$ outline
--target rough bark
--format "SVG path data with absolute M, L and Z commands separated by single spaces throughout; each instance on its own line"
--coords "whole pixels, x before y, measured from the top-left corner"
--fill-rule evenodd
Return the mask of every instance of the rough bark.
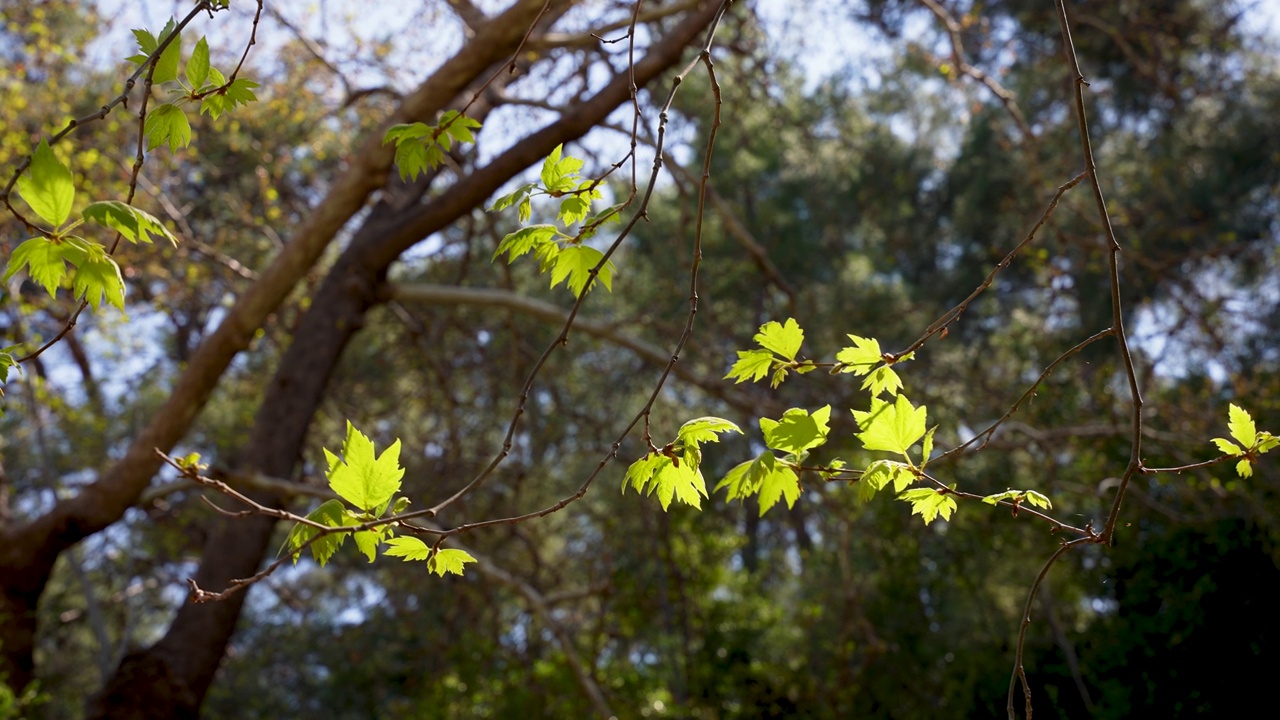
M 389 267 L 406 249 L 472 211 L 516 174 L 541 160 L 557 145 L 582 136 L 630 98 L 630 78 L 621 74 L 595 95 L 566 111 L 557 121 L 530 136 L 428 202 L 395 212 L 385 205 L 371 216 L 320 286 L 270 384 L 257 417 L 251 443 L 241 460 L 243 467 L 281 478 L 291 476 L 311 421 L 345 347 L 362 325 L 366 312 L 386 298 L 379 292 Z M 196 716 L 229 642 L 247 593 L 240 593 L 225 602 L 183 606 L 166 636 L 155 646 L 128 656 L 102 693 L 90 705 L 87 717 L 141 719 Z M 225 521 L 210 538 L 196 579 L 201 587 L 218 591 L 236 578 L 254 574 L 269 548 L 274 521 L 266 517 Z M 637 84 L 644 85 L 673 65 L 714 16 L 715 4 L 709 1 L 697 7 L 647 52 L 633 73 Z M 279 502 L 279 498 L 259 494 L 259 503 Z

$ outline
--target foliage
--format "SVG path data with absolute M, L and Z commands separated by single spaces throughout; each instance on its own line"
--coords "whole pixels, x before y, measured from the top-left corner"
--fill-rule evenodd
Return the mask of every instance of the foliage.
M 3 653 L 34 660 L 50 717 L 117 716 L 137 701 L 165 716 L 252 717 L 488 716 L 935 717 L 1003 715 L 1014 650 L 1038 715 L 1117 717 L 1244 713 L 1235 683 L 1265 682 L 1274 633 L 1263 608 L 1280 526 L 1272 464 L 1277 386 L 1274 271 L 1275 66 L 1231 9 L 1193 1 L 1070 11 L 1094 155 L 1082 164 L 1054 7 L 1012 0 L 972 6 L 871 1 L 857 10 L 793 7 L 791 27 L 825 24 L 878 34 L 883 57 L 820 81 L 806 50 L 755 9 L 735 2 L 681 75 L 666 103 L 649 89 L 626 98 L 633 74 L 676 61 L 649 52 L 704 7 L 580 5 L 520 1 L 491 18 L 449 5 L 477 44 L 422 17 L 381 39 L 350 23 L 350 57 L 307 24 L 268 28 L 276 8 L 234 18 L 213 1 L 157 31 L 135 30 L 125 69 L 78 65 L 107 22 L 63 1 L 7 4 L 0 33 L 0 158 L 13 169 L 0 332 L 2 527 L 6 584 L 6 634 L 40 620 L 34 648 Z M 379 554 L 462 576 L 440 584 Z M 618 476 L 643 502 L 589 490 Z M 655 174 L 642 183 L 635 167 L 652 150 Z M 467 77 L 453 76 L 460 58 L 482 57 Z M 1240 671 L 1204 658 L 1243 657 Z M 1112 228 L 1124 262 L 1107 253 Z
M 407 497 L 397 496 L 405 470 L 399 462 L 401 444 L 398 439 L 380 454 L 376 454 L 373 442 L 348 422 L 346 436 L 340 457 L 325 449 L 329 486 L 342 500 L 329 500 L 319 506 L 293 527 L 280 553 L 289 552 L 296 564 L 303 548 L 309 548 L 314 560 L 323 568 L 350 535 L 358 550 L 372 563 L 382 545 L 386 545 L 385 554 L 406 561 L 426 561 L 430 572 L 443 576 L 447 573 L 463 574 L 465 563 L 476 561 L 466 551 L 428 546 L 415 536 L 397 536 L 395 516 L 403 514 L 410 503 Z

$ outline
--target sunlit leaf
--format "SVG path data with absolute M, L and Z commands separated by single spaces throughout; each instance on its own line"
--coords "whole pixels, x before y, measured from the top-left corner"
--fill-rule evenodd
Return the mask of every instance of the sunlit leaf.
M 1229 421 L 1228 428 L 1231 435 L 1241 446 L 1247 449 L 1253 447 L 1257 441 L 1257 433 L 1256 426 L 1250 414 L 1235 404 L 1229 404 Z
M 385 543 L 389 546 L 384 555 L 392 557 L 399 557 L 406 561 L 425 561 L 431 558 L 431 548 L 417 537 L 407 536 L 401 536 L 388 539 Z
M 865 338 L 854 335 L 848 335 L 855 345 L 842 349 L 835 358 L 843 365 L 840 372 L 853 373 L 860 376 L 868 374 L 877 365 L 883 363 L 883 358 L 879 343 L 875 338 Z
M 764 348 L 773 352 L 789 361 L 793 361 L 801 346 L 804 338 L 804 332 L 793 318 L 788 318 L 783 325 L 775 321 L 768 322 L 761 326 L 759 332 L 754 336 L 754 340 Z
M 429 571 L 442 577 L 447 573 L 452 573 L 460 576 L 464 574 L 464 567 L 466 563 L 472 563 L 476 562 L 475 558 L 465 551 L 454 549 L 441 549 L 432 556 L 427 563 Z
M 17 181 L 17 188 L 21 196 L 38 216 L 56 229 L 62 226 L 70 215 L 75 196 L 74 180 L 71 172 L 56 156 L 43 138 L 33 152 L 30 164 Z
M 934 489 L 922 488 L 903 492 L 896 499 L 912 503 L 912 514 L 919 514 L 927 525 L 940 516 L 945 521 L 949 520 L 957 505 L 951 493 L 944 493 Z
M 779 421 L 761 417 L 759 421 L 767 447 L 783 452 L 800 453 L 826 443 L 829 428 L 830 406 L 826 405 L 810 414 L 807 410 L 795 408 L 787 410 Z
M 400 488 L 404 470 L 399 464 L 400 440 L 396 441 L 379 456 L 375 457 L 374 445 L 370 439 L 361 433 L 348 421 L 346 438 L 340 459 L 325 448 L 329 469 L 328 474 L 330 489 L 359 509 L 369 511 L 387 502 Z
M 738 359 L 724 378 L 729 379 L 735 379 L 735 384 L 739 384 L 745 381 L 758 381 L 767 376 L 774 359 L 773 353 L 767 350 L 758 349 L 754 350 L 737 351 Z

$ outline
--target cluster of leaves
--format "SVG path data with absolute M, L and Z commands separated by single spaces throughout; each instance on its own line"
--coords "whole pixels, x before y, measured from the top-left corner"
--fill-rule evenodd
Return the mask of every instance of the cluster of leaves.
M 52 297 L 69 277 L 75 298 L 85 300 L 96 309 L 104 298 L 119 309 L 124 309 L 124 286 L 120 268 L 103 245 L 72 233 L 84 222 L 92 222 L 115 231 L 131 243 L 151 243 L 153 235 L 164 238 L 176 246 L 176 238 L 154 217 L 139 209 L 118 201 L 94 202 L 85 207 L 79 220 L 69 223 L 76 194 L 72 173 L 43 139 L 34 152 L 28 170 L 17 180 L 17 188 L 22 198 L 38 218 L 48 225 L 32 228 L 39 234 L 22 242 L 11 254 L 4 276 L 6 281 L 25 268 L 31 279 L 46 289 Z M 6 367 L 13 363 L 0 361 Z
M 309 547 L 314 560 L 323 567 L 350 536 L 360 552 L 372 563 L 383 545 L 385 555 L 409 561 L 426 561 L 429 571 L 441 576 L 450 573 L 462 575 L 466 563 L 476 560 L 464 550 L 431 547 L 415 536 L 396 534 L 398 524 L 390 518 L 407 510 L 409 499 L 397 496 L 405 470 L 398 464 L 401 445 L 398 439 L 380 454 L 376 454 L 373 442 L 348 422 L 341 457 L 325 449 L 329 487 L 341 498 L 326 501 L 305 517 L 311 524 L 297 523 L 291 530 L 279 553 L 290 552 L 296 565 L 304 547 Z
M 742 434 L 740 428 L 730 421 L 715 417 L 704 417 L 687 422 L 679 429 L 676 439 L 661 449 L 653 448 L 642 458 L 631 465 L 627 472 L 622 488 L 624 494 L 628 485 L 641 494 L 656 494 L 665 511 L 670 505 L 673 498 L 696 508 L 701 508 L 701 498 L 708 497 L 705 480 L 700 469 L 702 459 L 701 444 L 705 442 L 718 442 L 720 434 L 730 432 Z
M 438 123 L 434 125 L 420 122 L 394 125 L 385 132 L 383 140 L 384 145 L 394 142 L 396 146 L 395 161 L 402 180 L 417 179 L 419 175 L 429 169 L 435 170 L 443 161 L 446 152 L 452 151 L 453 142 L 474 144 L 475 138 L 471 130 L 481 128 L 481 122 L 451 110 L 442 114 Z
M 127 59 L 141 66 L 154 61 L 151 77 L 153 85 L 177 83 L 171 90 L 175 100 L 157 106 L 148 113 L 144 128 L 149 150 L 165 144 L 173 151 L 188 146 L 191 138 L 191 126 L 181 105 L 188 102 L 200 102 L 200 112 L 216 119 L 237 107 L 257 100 L 254 90 L 259 84 L 251 80 L 238 77 L 229 81 L 224 74 L 211 64 L 208 44 L 204 36 L 198 40 L 179 77 L 179 66 L 182 54 L 181 33 L 176 31 L 176 23 L 172 18 L 157 37 L 145 29 L 133 29 L 140 53 Z M 164 38 L 169 42 L 161 49 Z
M 726 377 L 739 382 L 769 379 L 776 388 L 792 370 L 802 374 L 820 367 L 830 367 L 831 374 L 848 373 L 866 377 L 861 387 L 871 394 L 869 410 L 851 410 L 860 431 L 855 435 L 865 451 L 888 452 L 897 457 L 877 460 L 848 476 L 857 478 L 859 500 L 866 502 L 891 484 L 898 500 L 912 504 L 912 514 L 919 514 L 926 525 L 939 517 L 948 521 L 957 507 L 955 485 L 911 489 L 912 484 L 927 477 L 924 471 L 932 454 L 936 427 L 927 428 L 927 407 L 914 405 L 901 391 L 904 385 L 892 366 L 913 356 L 884 354 L 877 339 L 848 335 L 854 345 L 841 349 L 830 366 L 797 359 L 805 334 L 794 318 L 781 323 L 770 321 L 761 326 L 754 339 L 760 348 L 741 351 Z M 763 418 L 759 421 L 766 448 L 755 458 L 735 466 L 714 489 L 725 489 L 728 501 L 757 496 L 762 515 L 784 498 L 791 508 L 800 495 L 800 473 L 811 469 L 826 479 L 844 479 L 846 462 L 836 459 L 813 469 L 803 465 L 811 451 L 828 442 L 830 405 L 811 412 L 793 407 L 778 420 Z M 696 443 L 687 442 L 684 427 L 678 440 L 659 453 L 651 452 L 630 466 L 625 484 L 651 491 L 657 489 L 664 509 L 668 508 L 672 495 L 696 507 L 706 493 L 698 466 L 702 458 Z M 1235 471 L 1242 477 L 1252 476 L 1252 464 L 1263 454 L 1280 445 L 1280 438 L 1257 429 L 1251 415 L 1233 403 L 1229 409 L 1229 430 L 1233 440 L 1214 438 L 1212 443 L 1227 457 L 1239 457 Z M 1015 512 L 1024 505 L 1047 510 L 1053 507 L 1048 497 L 1033 490 L 1009 490 L 981 498 L 986 504 L 1011 506 Z M 725 419 L 704 418 L 685 425 L 698 429 L 710 420 L 737 431 L 737 427 Z M 686 448 L 687 463 L 682 467 L 676 458 L 680 448 Z M 913 457 L 917 443 L 921 450 Z
M 759 348 L 738 352 L 738 358 L 726 376 L 739 382 L 769 379 L 776 388 L 792 370 L 802 374 L 826 366 L 832 374 L 850 373 L 865 377 L 862 388 L 871 394 L 869 410 L 851 410 L 860 431 L 855 435 L 865 451 L 893 453 L 897 458 L 875 460 L 859 472 L 846 471 L 846 462 L 837 458 L 813 469 L 804 465 L 811 452 L 829 441 L 830 405 L 811 412 L 798 408 L 789 409 L 780 419 L 761 418 L 759 422 L 766 449 L 755 458 L 735 466 L 715 488 L 725 490 L 729 501 L 757 496 L 761 515 L 784 499 L 790 508 L 800 496 L 800 473 L 811 469 L 825 479 L 857 478 L 859 500 L 868 501 L 891 484 L 898 499 L 911 504 L 913 514 L 919 514 L 927 525 L 939 517 L 948 521 L 956 508 L 954 487 L 914 488 L 909 487 L 922 478 L 933 450 L 935 427 L 927 429 L 927 408 L 915 405 L 901 392 L 903 385 L 892 365 L 912 358 L 912 354 L 893 356 L 882 352 L 877 339 L 848 335 L 853 344 L 838 351 L 837 362 L 826 365 L 798 359 L 805 332 L 793 318 L 782 323 L 771 321 L 762 325 L 754 338 Z M 652 453 L 630 466 L 627 479 L 638 488 L 658 462 Z M 1036 504 L 1049 502 L 1042 494 L 1013 492 L 1000 495 L 998 499 Z M 921 447 L 915 458 L 911 449 Z
M 585 244 L 605 222 L 618 220 L 622 205 L 614 205 L 591 215 L 592 201 L 602 198 L 598 180 L 580 178 L 583 160 L 562 154 L 562 146 L 557 146 L 542 165 L 539 182 L 524 184 L 493 202 L 490 210 L 496 212 L 516 205 L 519 220 L 523 227 L 505 236 L 494 253 L 493 260 L 505 254 L 509 263 L 530 252 L 538 259 L 541 273 L 551 273 L 550 287 L 554 288 L 563 281 L 576 298 L 593 287 L 596 277 L 610 291 L 615 267 L 600 251 Z M 558 199 L 557 224 L 541 224 L 525 225 L 532 217 L 532 197 L 545 196 Z M 579 227 L 575 232 L 568 229 L 575 224 Z
M 1255 422 L 1250 414 L 1235 404 L 1229 404 L 1228 430 L 1231 436 L 1236 442 L 1222 438 L 1213 438 L 1212 442 L 1225 456 L 1242 458 L 1236 463 L 1235 469 L 1238 475 L 1244 479 L 1253 475 L 1252 464 L 1263 454 L 1280 445 L 1280 439 L 1269 432 L 1257 430 Z

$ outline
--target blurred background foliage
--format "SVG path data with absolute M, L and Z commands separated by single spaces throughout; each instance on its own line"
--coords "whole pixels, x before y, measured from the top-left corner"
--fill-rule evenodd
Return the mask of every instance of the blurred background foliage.
M 206 718 L 587 717 L 595 711 L 565 655 L 566 641 L 618 717 L 982 717 L 1002 715 L 1024 593 L 1056 542 L 1041 525 L 972 503 L 927 528 L 887 497 L 860 507 L 854 488 L 809 479 L 794 510 L 708 501 L 701 513 L 616 493 L 624 465 L 609 467 L 582 501 L 542 520 L 470 533 L 465 541 L 519 582 L 499 582 L 479 571 L 442 581 L 414 567 L 342 553 L 323 571 L 305 561 L 255 587 L 205 710 Z M 1014 93 L 1030 136 L 990 91 L 956 71 L 948 38 L 925 3 L 872 0 L 796 10 L 780 0 L 734 7 L 715 50 L 725 121 L 716 140 L 696 335 L 679 362 L 699 376 L 719 378 L 761 322 L 794 316 L 807 331 L 805 355 L 830 361 L 851 332 L 898 350 L 972 290 L 1031 227 L 1056 189 L 1082 169 L 1054 5 L 1044 1 L 948 2 L 968 59 Z M 1280 290 L 1276 279 L 1280 160 L 1280 72 L 1273 37 L 1261 32 L 1247 3 L 1168 0 L 1070 4 L 1101 177 L 1122 246 L 1124 307 L 1148 404 L 1145 462 L 1157 467 L 1212 458 L 1209 438 L 1224 435 L 1228 400 L 1244 405 L 1264 429 L 1280 429 Z M 200 118 L 192 148 L 149 160 L 138 201 L 185 239 L 176 251 L 127 253 L 130 314 L 99 312 L 8 387 L 0 444 L 15 509 L 33 513 L 93 474 L 146 418 L 187 356 L 343 163 L 358 131 L 380 121 L 386 108 L 376 93 L 354 103 L 302 39 L 280 26 L 252 61 L 261 99 L 218 126 Z M 1085 547 L 1057 564 L 1034 609 L 1026 661 L 1039 717 L 1223 717 L 1256 705 L 1280 643 L 1271 594 L 1280 583 L 1280 472 L 1265 461 L 1247 481 L 1225 468 L 1136 479 L 1113 548 Z M 312 431 L 303 471 L 314 481 L 348 418 L 379 440 L 403 439 L 406 495 L 427 504 L 464 484 L 500 446 L 520 383 L 558 327 L 506 309 L 403 302 L 377 308 L 346 355 Z M 1053 358 L 1111 322 L 1103 237 L 1085 184 L 1068 193 L 1047 227 L 942 341 L 931 342 L 901 372 L 913 400 L 927 404 L 945 450 L 997 419 Z M 154 493 L 118 525 L 64 558 L 43 601 L 39 664 L 47 717 L 74 717 L 127 651 L 161 635 L 207 535 L 211 513 L 192 492 Z M 1127 398 L 1111 343 L 1101 342 L 1064 364 L 984 450 L 937 468 L 942 478 L 974 493 L 1036 488 L 1078 525 L 1101 521 L 1128 456 Z M 659 371 L 625 348 L 580 334 L 553 358 L 530 399 L 513 454 L 484 488 L 441 518 L 445 524 L 529 512 L 575 491 L 650 391 Z M 0 160 L 10 167 L 40 134 L 119 91 L 121 65 L 83 60 L 119 24 L 92 3 L 2 0 Z M 693 75 L 676 104 L 672 174 L 621 256 L 612 294 L 593 293 L 584 315 L 665 349 L 683 324 L 700 161 L 712 108 L 706 79 Z M 669 437 L 684 419 L 715 413 L 749 428 L 748 437 L 709 447 L 704 471 L 713 481 L 760 446 L 754 419 L 831 403 L 835 441 L 821 453 L 862 462 L 847 409 L 867 404 L 851 377 L 812 373 L 778 389 L 675 382 L 659 396 L 654 437 Z M 514 219 L 479 209 L 394 265 L 392 281 L 502 289 L 569 307 L 527 264 L 491 264 L 491 253 Z M 312 288 L 302 287 L 236 364 L 184 447 L 232 468 L 265 384 Z M 107 195 L 125 184 L 131 128 L 110 120 L 77 141 L 73 168 L 87 193 Z M 0 334 L 18 341 L 55 332 L 73 308 L 15 281 L 4 289 Z M 396 36 L 381 28 L 341 64 L 396 87 Z M 796 40 L 817 26 L 848 29 L 869 44 L 844 58 Z M 626 139 L 605 128 L 571 151 L 603 168 Z M 628 462 L 645 452 L 634 436 L 618 452 Z M 485 125 L 500 148 L 502 116 Z M 7 221 L 5 247 L 23 231 Z

